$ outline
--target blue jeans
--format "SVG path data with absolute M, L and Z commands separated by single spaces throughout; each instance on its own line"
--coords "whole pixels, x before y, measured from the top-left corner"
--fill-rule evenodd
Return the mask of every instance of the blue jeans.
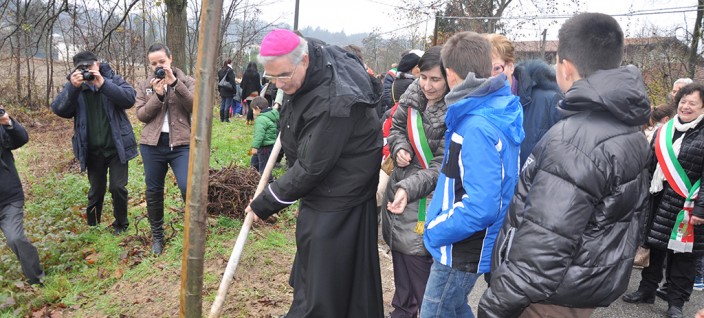
M 223 122 L 229 122 L 229 115 L 230 109 L 232 105 L 233 99 L 232 97 L 221 97 L 220 112 L 220 121 Z
M 473 318 L 474 316 L 468 303 L 468 296 L 481 274 L 461 271 L 442 264 L 434 259 L 430 272 L 421 308 L 421 318 L 435 317 L 442 318 L 459 317 L 464 318 L 468 317 Z
M 157 146 L 140 145 L 140 151 L 142 156 L 145 176 L 146 190 L 149 191 L 163 193 L 166 175 L 170 166 L 176 178 L 178 186 L 184 199 L 186 194 L 188 171 L 189 151 L 190 147 L 188 145 L 171 148 L 169 145 L 169 133 L 162 133 Z
M 240 101 L 236 100 L 234 100 L 232 104 L 233 111 L 231 112 L 235 115 L 241 115 L 242 109 L 242 105 Z

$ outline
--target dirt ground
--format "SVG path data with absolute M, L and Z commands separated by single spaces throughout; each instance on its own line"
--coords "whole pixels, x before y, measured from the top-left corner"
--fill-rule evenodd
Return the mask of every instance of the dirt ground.
M 271 252 L 242 259 L 224 305 L 222 317 L 241 317 L 278 318 L 286 312 L 292 300 L 292 289 L 288 284 L 289 272 L 293 259 L 292 255 L 280 252 Z M 163 263 L 155 263 L 154 272 L 138 282 L 120 282 L 108 288 L 105 293 L 108 299 L 114 299 L 124 304 L 118 315 L 122 318 L 137 317 L 176 317 L 179 313 L 180 267 L 170 267 Z M 227 262 L 227 257 L 206 260 L 204 274 L 217 276 L 217 282 L 205 285 L 203 291 L 204 298 L 203 313 L 208 314 Z M 385 244 L 380 240 L 379 251 L 382 279 L 382 287 L 386 314 L 391 310 L 390 302 L 393 295 L 393 275 L 390 254 Z M 90 305 L 91 301 L 87 301 L 84 306 L 67 309 L 64 313 L 65 317 L 115 317 L 98 311 Z M 292 240 L 294 233 L 293 229 L 275 229 L 268 227 L 259 229 L 263 233 L 274 230 L 281 231 Z M 224 246 L 233 247 L 237 233 L 233 233 L 233 240 L 223 243 Z

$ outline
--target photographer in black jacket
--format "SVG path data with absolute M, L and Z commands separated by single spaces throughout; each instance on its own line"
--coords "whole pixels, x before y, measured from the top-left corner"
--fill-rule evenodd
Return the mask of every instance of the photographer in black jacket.
M 24 195 L 21 182 L 14 163 L 14 158 L 11 151 L 20 147 L 27 143 L 29 138 L 25 129 L 5 112 L 4 107 L 0 105 L 0 181 L 0 226 L 9 247 L 18 257 L 24 274 L 30 284 L 40 284 L 44 274 L 40 264 L 37 250 L 25 236 L 23 226 L 23 217 Z
M 98 63 L 98 58 L 92 52 L 84 51 L 76 54 L 72 59 L 76 68 L 67 78 L 67 82 L 58 97 L 51 104 L 52 111 L 62 118 L 74 118 L 73 152 L 75 156 L 80 162 L 81 170 L 87 170 L 90 187 L 88 195 L 87 218 L 88 225 L 95 226 L 100 223 L 109 169 L 109 190 L 112 196 L 114 221 L 112 225 L 115 235 L 126 231 L 129 225 L 127 214 L 128 193 L 126 187 L 128 180 L 128 161 L 137 156 L 137 145 L 131 124 L 125 111 L 134 105 L 136 92 L 131 85 L 113 71 L 107 63 Z

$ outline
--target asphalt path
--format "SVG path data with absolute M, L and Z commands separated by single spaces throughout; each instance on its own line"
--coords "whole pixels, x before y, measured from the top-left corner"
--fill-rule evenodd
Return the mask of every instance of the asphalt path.
M 592 316 L 594 318 L 653 318 L 667 317 L 666 312 L 668 308 L 667 302 L 657 297 L 654 304 L 630 304 L 619 299 L 612 303 L 609 307 L 597 309 Z M 685 318 L 694 318 L 698 310 L 704 308 L 704 291 L 693 291 L 689 302 L 685 303 L 683 310 Z M 486 288 L 486 284 L 482 278 L 480 278 L 474 288 L 470 296 L 470 303 L 475 314 L 479 300 Z M 635 268 L 632 272 L 629 287 L 626 294 L 636 290 L 640 281 L 641 270 Z

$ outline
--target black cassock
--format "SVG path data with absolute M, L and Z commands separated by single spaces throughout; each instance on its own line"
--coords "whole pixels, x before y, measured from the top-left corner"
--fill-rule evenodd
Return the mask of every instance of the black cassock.
M 287 172 L 268 186 L 250 206 L 262 220 L 300 199 L 296 233 L 297 252 L 291 276 L 295 297 L 286 318 L 305 317 L 384 317 L 377 240 L 377 218 L 375 197 L 381 160 L 381 127 L 374 110 L 380 94 L 374 91 L 369 76 L 358 60 L 336 46 L 327 46 L 312 40 L 309 44 L 309 64 L 304 82 L 294 95 L 285 97 L 280 119 L 281 140 L 288 164 Z

